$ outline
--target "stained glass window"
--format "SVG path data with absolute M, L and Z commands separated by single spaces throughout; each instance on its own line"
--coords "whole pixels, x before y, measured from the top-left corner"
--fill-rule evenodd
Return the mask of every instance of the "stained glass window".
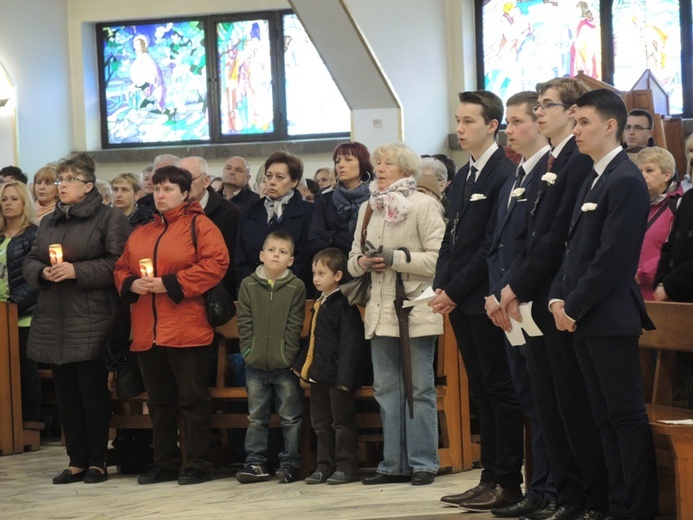
M 572 76 L 581 71 L 594 78 L 601 79 L 601 43 L 599 13 L 599 2 L 595 0 L 571 2 L 567 1 L 533 0 L 516 1 L 498 0 L 482 0 L 483 31 L 483 64 L 485 88 L 499 95 L 504 101 L 513 94 L 525 90 L 534 90 L 536 84 L 554 78 L 568 75 Z
M 322 134 L 348 132 L 350 128 L 350 110 L 333 80 L 329 72 L 296 15 L 284 15 L 284 55 L 288 135 Z
M 217 42 L 219 58 L 219 71 L 221 130 L 222 135 L 261 134 L 274 132 L 274 111 L 269 30 L 269 21 L 260 19 L 217 23 Z
M 660 0 L 656 2 L 644 0 L 614 0 L 613 5 L 614 56 L 614 87 L 628 91 L 648 68 L 669 95 L 670 112 L 676 114 L 683 113 L 683 95 L 681 61 L 681 41 L 680 8 L 678 0 Z
M 105 120 L 104 145 L 116 145 L 208 140 L 210 136 L 207 108 L 207 82 L 205 41 L 205 32 L 201 20 L 191 20 L 145 24 L 101 25 L 97 28 L 101 39 L 101 57 L 102 116 Z

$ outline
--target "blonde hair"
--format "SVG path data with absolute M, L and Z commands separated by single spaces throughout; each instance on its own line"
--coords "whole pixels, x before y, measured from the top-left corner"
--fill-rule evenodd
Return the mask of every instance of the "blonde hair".
M 669 171 L 673 179 L 675 179 L 675 160 L 672 154 L 667 150 L 657 146 L 652 147 L 647 147 L 641 150 L 637 155 L 634 162 L 639 166 L 646 163 L 654 163 L 661 169 L 662 173 Z
M 127 183 L 132 187 L 134 192 L 136 193 L 141 190 L 141 185 L 140 180 L 138 176 L 132 173 L 127 172 L 125 173 L 121 173 L 115 176 L 110 182 L 111 187 L 120 182 Z
M 377 164 L 382 157 L 386 155 L 399 167 L 406 176 L 417 178 L 421 172 L 421 157 L 403 143 L 392 143 L 377 147 L 372 155 L 371 160 L 373 164 Z
M 33 224 L 36 217 L 36 211 L 27 186 L 23 182 L 13 180 L 6 182 L 0 186 L 0 202 L 8 187 L 14 187 L 17 191 L 24 204 L 22 215 L 22 219 L 20 233 Z M 7 228 L 7 221 L 0 210 L 0 233 L 4 233 Z
M 35 201 L 36 199 L 36 184 L 38 179 L 44 178 L 48 180 L 54 184 L 57 180 L 57 168 L 56 170 L 57 163 L 51 162 L 40 168 L 36 172 L 33 177 L 32 194 Z M 56 193 L 56 202 L 58 198 Z

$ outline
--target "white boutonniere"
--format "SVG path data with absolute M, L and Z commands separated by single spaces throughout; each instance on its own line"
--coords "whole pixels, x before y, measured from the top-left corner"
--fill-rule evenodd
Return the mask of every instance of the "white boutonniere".
M 557 176 L 555 173 L 551 172 L 546 172 L 541 178 L 542 181 L 546 182 L 550 186 L 554 184 L 556 180 Z
M 520 200 L 523 196 L 525 192 L 525 188 L 520 187 L 513 190 L 510 195 L 514 198 Z
M 487 197 L 483 194 L 479 193 L 475 193 L 471 195 L 470 200 L 470 201 L 474 202 L 473 201 L 485 200 L 486 198 Z
M 584 203 L 581 207 L 581 211 L 584 212 L 588 212 L 593 211 L 597 208 L 597 204 L 595 203 Z

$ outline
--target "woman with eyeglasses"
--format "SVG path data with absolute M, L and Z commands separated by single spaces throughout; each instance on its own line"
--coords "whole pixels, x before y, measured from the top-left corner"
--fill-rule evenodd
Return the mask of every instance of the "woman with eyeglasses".
M 102 203 L 102 198 L 95 186 L 95 162 L 87 154 L 79 153 L 59 162 L 56 170 L 59 200 L 54 211 L 43 218 L 31 250 L 23 265 L 24 277 L 31 286 L 40 290 L 29 336 L 28 353 L 30 358 L 51 366 L 58 399 L 59 412 L 69 461 L 68 467 L 52 480 L 54 484 L 67 484 L 76 482 L 97 483 L 107 480 L 106 456 L 110 418 L 110 396 L 103 354 L 104 345 L 115 332 L 119 303 L 113 279 L 113 270 L 130 232 L 129 222 L 122 213 Z
M 38 291 L 27 284 L 22 272 L 22 263 L 29 252 L 33 243 L 37 228 L 34 223 L 35 211 L 26 185 L 19 181 L 13 180 L 0 185 L 0 301 L 8 301 L 17 305 L 19 317 L 18 324 L 20 355 L 20 373 L 23 421 L 39 421 L 42 393 L 37 363 L 27 357 L 27 343 L 32 312 L 36 303 Z

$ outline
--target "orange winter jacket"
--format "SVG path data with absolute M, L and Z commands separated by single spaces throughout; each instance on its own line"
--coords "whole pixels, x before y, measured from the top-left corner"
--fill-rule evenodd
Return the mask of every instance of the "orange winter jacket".
M 206 317 L 204 293 L 222 280 L 229 263 L 229 254 L 220 231 L 205 215 L 200 203 L 194 202 L 167 211 L 162 215 L 155 213 L 153 221 L 136 228 L 130 236 L 114 271 L 115 283 L 121 297 L 130 303 L 133 334 L 132 351 L 145 351 L 155 345 L 169 347 L 196 347 L 209 345 L 213 338 L 213 330 Z M 167 292 L 138 295 L 130 290 L 133 282 L 140 277 L 139 263 L 140 259 L 152 259 L 155 277 L 161 277 Z M 197 236 L 197 253 L 192 242 L 191 225 L 194 215 L 199 215 L 195 221 Z

